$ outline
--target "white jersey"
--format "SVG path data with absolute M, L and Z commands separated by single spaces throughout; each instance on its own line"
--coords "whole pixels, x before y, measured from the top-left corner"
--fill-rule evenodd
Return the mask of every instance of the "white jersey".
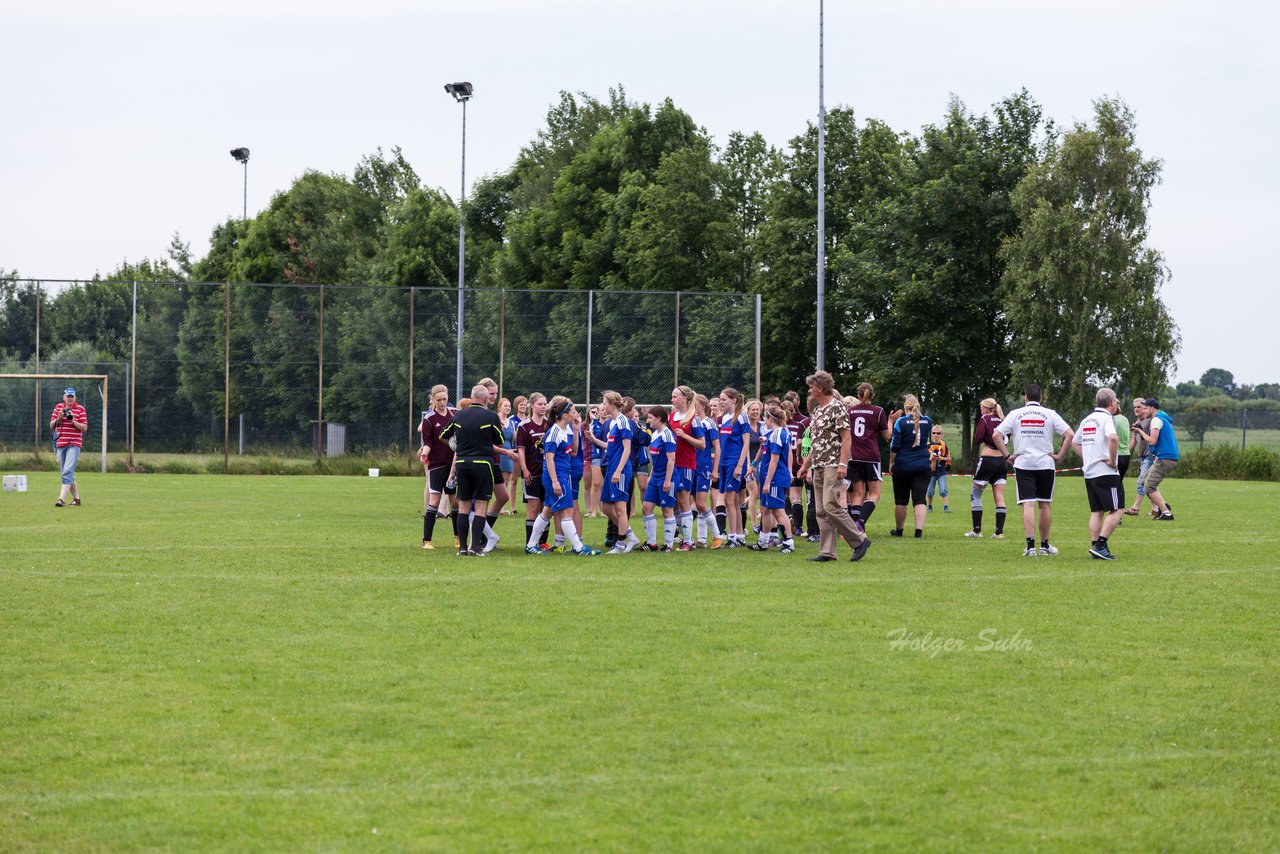
M 1096 409 L 1083 419 L 1072 441 L 1079 449 L 1083 461 L 1084 477 L 1091 478 L 1119 474 L 1118 469 L 1111 464 L 1110 436 L 1118 436 L 1114 422 L 1114 418 L 1106 409 Z
M 1014 464 L 1014 469 L 1031 470 L 1054 470 L 1055 462 L 1052 458 L 1054 451 L 1054 434 L 1063 435 L 1071 429 L 1056 412 L 1034 401 L 1010 412 L 996 428 L 1007 440 L 1012 438 L 1013 450 L 1017 455 Z

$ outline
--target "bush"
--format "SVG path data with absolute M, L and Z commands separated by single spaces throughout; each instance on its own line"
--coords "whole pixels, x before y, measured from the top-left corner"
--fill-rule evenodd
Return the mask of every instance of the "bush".
M 1230 445 L 1218 444 L 1193 451 L 1184 455 L 1172 473 L 1172 477 L 1230 480 L 1280 481 L 1280 454 L 1260 447 L 1253 447 L 1242 450 Z

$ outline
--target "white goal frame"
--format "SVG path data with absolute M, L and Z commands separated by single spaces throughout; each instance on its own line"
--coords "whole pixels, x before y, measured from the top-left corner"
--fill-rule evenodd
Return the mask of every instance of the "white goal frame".
M 108 444 L 107 425 L 109 376 L 105 374 L 26 373 L 0 373 L 0 380 L 11 379 L 46 380 L 95 380 L 99 382 L 98 388 L 102 399 L 100 467 L 102 474 L 107 472 L 107 448 Z M 38 431 L 41 423 L 41 413 L 36 411 L 36 427 Z M 35 448 L 38 454 L 40 443 L 37 432 Z

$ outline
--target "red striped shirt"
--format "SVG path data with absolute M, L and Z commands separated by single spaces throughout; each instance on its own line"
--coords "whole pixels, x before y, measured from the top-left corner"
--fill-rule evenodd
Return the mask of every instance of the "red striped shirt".
M 83 433 L 62 417 L 65 404 L 61 402 L 54 407 L 53 418 L 57 420 L 55 431 L 57 436 L 56 447 L 82 447 L 83 441 Z M 87 413 L 83 406 L 77 403 L 71 406 L 73 421 L 87 423 Z

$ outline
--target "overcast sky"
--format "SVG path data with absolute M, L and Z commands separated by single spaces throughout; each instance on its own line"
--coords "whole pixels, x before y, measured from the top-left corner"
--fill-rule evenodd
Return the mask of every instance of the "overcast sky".
M 783 146 L 817 115 L 818 3 L 777 0 L 470 0 L 448 4 L 405 0 L 222 0 L 216 3 L 71 2 L 11 5 L 4 14 L 5 74 L 0 89 L 0 192 L 0 267 L 32 277 L 74 278 L 109 272 L 124 260 L 161 257 L 175 231 L 202 257 L 214 226 L 242 209 L 242 171 L 228 150 L 249 147 L 248 205 L 251 216 L 306 169 L 347 173 L 365 154 L 399 145 L 425 182 L 456 196 L 459 188 L 460 108 L 442 91 L 444 82 L 469 79 L 477 89 L 468 111 L 468 180 L 506 169 L 564 89 L 606 98 L 609 87 L 622 84 L 631 99 L 653 104 L 669 96 L 722 144 L 731 131 L 760 131 L 771 144 Z M 1060 126 L 1091 118 L 1091 101 L 1106 94 L 1122 97 L 1136 113 L 1143 152 L 1164 162 L 1163 183 L 1153 194 L 1151 244 L 1164 253 L 1173 276 L 1163 292 L 1184 340 L 1175 379 L 1195 379 L 1210 366 L 1227 368 L 1242 382 L 1280 381 L 1276 332 L 1280 300 L 1273 285 L 1280 165 L 1270 149 L 1280 129 L 1280 58 L 1274 42 L 1280 15 L 1272 4 L 1076 0 L 1072 3 L 912 0 L 873 4 L 826 2 L 826 101 L 911 132 L 941 120 L 952 93 L 978 113 L 1024 86 Z

